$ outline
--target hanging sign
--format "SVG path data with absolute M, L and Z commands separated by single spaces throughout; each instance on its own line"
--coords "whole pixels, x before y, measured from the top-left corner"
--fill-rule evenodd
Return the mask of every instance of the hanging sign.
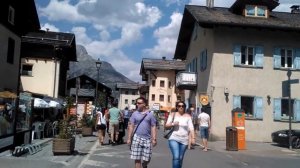
M 209 101 L 208 100 L 208 95 L 200 95 L 200 103 L 203 105 L 208 105 Z

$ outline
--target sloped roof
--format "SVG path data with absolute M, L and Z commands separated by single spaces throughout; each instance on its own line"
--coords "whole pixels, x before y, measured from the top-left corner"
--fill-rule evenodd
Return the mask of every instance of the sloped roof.
M 236 14 L 230 11 L 229 8 L 225 8 L 219 7 L 209 8 L 205 6 L 186 5 L 185 8 L 182 21 L 177 43 L 174 59 L 184 59 L 186 56 L 191 37 L 195 23 L 198 23 L 199 26 L 208 28 L 212 28 L 216 26 L 244 27 L 245 28 L 254 28 L 272 30 L 293 31 L 300 32 L 300 14 L 295 14 L 284 12 L 277 12 L 271 11 L 269 18 L 245 17 L 246 16 Z
M 142 61 L 141 67 L 141 71 L 144 70 L 184 70 L 185 68 L 185 61 L 178 60 L 174 60 L 156 59 L 152 59 L 144 58 Z
M 140 88 L 138 87 L 140 87 L 138 83 L 117 83 L 116 86 L 117 89 L 136 89 L 136 90 Z

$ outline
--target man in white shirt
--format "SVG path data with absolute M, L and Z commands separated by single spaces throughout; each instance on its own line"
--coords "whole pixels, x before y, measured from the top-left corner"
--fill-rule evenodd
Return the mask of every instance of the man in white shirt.
M 205 113 L 203 109 L 201 109 L 201 112 L 198 117 L 198 122 L 200 126 L 200 133 L 202 140 L 203 145 L 204 147 L 203 151 L 207 151 L 208 145 L 208 141 L 206 140 L 208 140 L 211 124 L 210 120 L 210 116 L 206 113 Z

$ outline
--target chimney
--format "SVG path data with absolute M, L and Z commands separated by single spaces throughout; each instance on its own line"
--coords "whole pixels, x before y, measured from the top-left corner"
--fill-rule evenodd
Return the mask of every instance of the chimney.
M 206 0 L 206 6 L 209 8 L 213 8 L 214 6 L 214 0 Z
M 294 14 L 299 14 L 300 12 L 300 6 L 298 5 L 294 5 L 290 7 L 291 9 L 291 13 Z

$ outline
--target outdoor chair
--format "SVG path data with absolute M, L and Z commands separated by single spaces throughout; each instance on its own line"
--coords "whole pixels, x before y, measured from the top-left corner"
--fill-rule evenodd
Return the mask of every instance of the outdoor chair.
M 54 137 L 57 133 L 58 125 L 58 121 L 54 121 L 52 124 L 52 136 Z

